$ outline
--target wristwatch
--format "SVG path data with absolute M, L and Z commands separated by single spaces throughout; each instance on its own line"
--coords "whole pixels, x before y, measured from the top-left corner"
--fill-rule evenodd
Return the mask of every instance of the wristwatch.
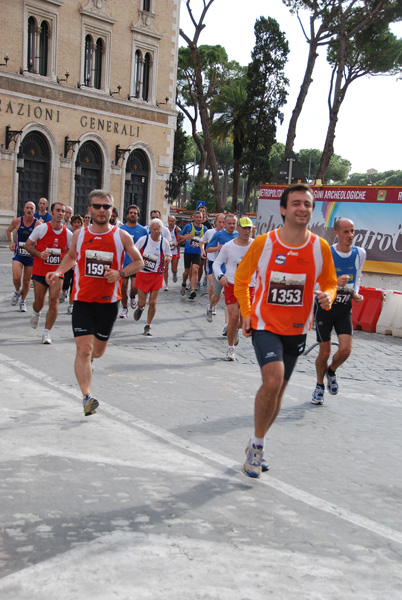
M 219 274 L 217 279 L 218 279 L 219 282 L 220 280 L 224 275 L 222 272 L 221 274 Z
M 123 269 L 122 271 L 119 272 L 121 273 L 119 273 L 122 280 L 125 276 L 125 273 Z

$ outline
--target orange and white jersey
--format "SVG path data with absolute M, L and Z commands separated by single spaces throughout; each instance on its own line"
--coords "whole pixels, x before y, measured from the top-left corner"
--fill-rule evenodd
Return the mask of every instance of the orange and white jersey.
M 121 271 L 124 259 L 124 248 L 121 240 L 119 228 L 115 226 L 106 233 L 91 233 L 91 227 L 86 227 L 81 230 L 78 237 L 76 249 L 77 253 L 77 261 L 74 272 L 73 300 L 86 302 L 108 303 L 120 301 L 121 297 L 121 280 L 111 283 L 104 277 L 105 270 L 109 268 Z
M 321 291 L 329 293 L 332 303 L 336 296 L 337 281 L 335 269 L 329 244 L 324 240 L 307 230 L 305 243 L 299 246 L 286 245 L 280 238 L 280 228 L 256 238 L 241 261 L 236 271 L 235 278 L 234 292 L 239 302 L 241 313 L 244 318 L 250 316 L 252 330 L 268 330 L 279 335 L 298 335 L 307 333 L 311 325 L 315 289 L 317 282 Z M 252 305 L 250 305 L 249 286 L 252 275 L 257 270 L 255 297 Z

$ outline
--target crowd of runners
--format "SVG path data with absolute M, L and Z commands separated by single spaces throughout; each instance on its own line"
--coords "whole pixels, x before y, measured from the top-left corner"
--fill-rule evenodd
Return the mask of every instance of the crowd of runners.
M 213 324 L 217 302 L 225 303 L 225 325 L 222 333 L 227 339 L 226 361 L 233 362 L 240 335 L 251 338 L 261 371 L 262 383 L 255 397 L 254 431 L 247 445 L 243 473 L 256 478 L 269 469 L 264 453 L 266 434 L 279 413 L 284 392 L 298 358 L 304 351 L 307 333 L 314 318 L 319 351 L 316 362 L 317 382 L 312 395 L 312 404 L 324 404 L 325 379 L 329 394 L 338 394 L 337 369 L 349 357 L 352 346 L 352 301 L 362 302 L 359 289 L 365 251 L 353 245 L 354 223 L 346 218 L 337 219 L 335 226 L 335 239 L 333 247 L 307 229 L 314 207 L 314 193 L 304 183 L 286 188 L 279 203 L 284 226 L 253 239 L 253 222 L 248 217 L 217 213 L 213 224 L 208 218 L 205 208 L 195 211 L 191 221 L 180 228 L 171 214 L 165 226 L 158 211 L 152 209 L 148 226 L 143 225 L 139 207 L 133 204 L 127 208 L 124 224 L 119 220 L 112 195 L 106 190 L 93 190 L 88 197 L 88 212 L 82 216 L 72 214 L 71 207 L 56 201 L 49 208 L 46 198 L 39 199 L 37 211 L 34 202 L 26 202 L 23 215 L 12 220 L 7 232 L 11 252 L 14 293 L 10 302 L 22 312 L 27 312 L 26 298 L 33 283 L 33 310 L 29 324 L 34 329 L 38 328 L 48 294 L 48 303 L 41 343 L 51 345 L 51 330 L 56 320 L 60 304 L 67 300 L 67 312 L 72 315 L 72 326 L 76 347 L 75 374 L 82 393 L 84 415 L 95 414 L 99 401 L 91 395 L 92 361 L 104 354 L 116 319 L 128 319 L 130 306 L 135 321 L 144 320 L 144 336 L 151 336 L 159 292 L 169 290 L 169 277 L 180 294 L 193 302 L 202 285 L 209 288 L 205 314 L 207 322 Z M 337 333 L 339 346 L 330 362 L 332 328 Z M 178 267 L 182 256 L 184 269 L 178 282 Z

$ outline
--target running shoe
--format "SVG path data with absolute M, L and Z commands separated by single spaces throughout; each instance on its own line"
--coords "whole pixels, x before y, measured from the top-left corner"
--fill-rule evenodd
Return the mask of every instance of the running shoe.
M 237 329 L 236 331 L 234 344 L 236 347 L 239 343 L 239 330 Z
M 225 324 L 223 329 L 222 336 L 226 337 L 227 335 L 227 324 Z
M 59 298 L 59 303 L 64 303 L 65 299 L 66 300 L 68 293 L 67 291 L 62 291 Z
M 209 322 L 213 322 L 213 313 L 211 309 L 207 305 L 206 314 L 206 320 Z
M 207 287 L 208 281 L 207 276 L 205 275 L 203 279 L 202 285 L 205 287 L 206 285 Z
M 216 309 L 215 305 L 212 309 L 212 315 L 215 316 L 216 316 L 217 312 L 216 314 Z
M 137 307 L 133 315 L 134 320 L 137 321 L 141 318 L 142 314 L 144 309 L 139 307 Z
M 185 296 L 186 292 L 186 284 L 182 284 L 181 286 L 181 290 L 180 292 L 182 296 Z
M 173 273 L 172 277 L 173 283 L 176 283 L 177 281 L 177 273 Z
M 235 352 L 234 348 L 228 348 L 227 352 L 226 353 L 225 360 L 228 361 L 234 361 L 235 359 Z
M 262 459 L 261 466 L 262 472 L 267 472 L 270 468 L 270 466 L 266 459 L 262 455 Z M 245 451 L 246 453 L 247 456 L 251 447 L 251 437 Z
M 131 308 L 135 311 L 138 306 L 137 301 L 135 297 L 132 297 L 131 300 Z
M 169 291 L 169 286 L 167 285 L 166 284 L 163 291 Z
M 322 405 L 324 402 L 324 394 L 325 388 L 318 385 L 316 385 L 316 387 L 313 392 L 311 403 L 317 405 Z
M 144 328 L 144 332 L 143 335 L 146 336 L 152 336 L 151 327 L 151 326 L 152 325 L 146 324 Z
M 246 448 L 246 459 L 244 463 L 242 468 L 242 472 L 246 475 L 253 478 L 260 478 L 262 470 L 263 452 L 263 447 L 252 444 Z
M 21 291 L 15 291 L 12 297 L 11 304 L 12 306 L 16 306 L 21 295 Z
M 326 375 L 327 381 L 327 388 L 328 392 L 332 395 L 334 395 L 338 394 L 339 388 L 339 386 L 336 377 L 336 373 L 332 376 L 330 376 L 327 371 Z
M 190 298 L 192 300 L 196 298 L 197 294 L 196 290 L 195 289 L 191 291 L 189 295 L 189 300 Z
M 128 317 L 128 308 L 122 308 L 122 310 L 119 316 L 119 318 L 124 319 Z
M 201 288 L 201 283 L 199 280 L 197 283 L 197 289 L 200 290 Z
M 37 313 L 34 312 L 34 313 L 30 320 L 30 324 L 31 328 L 36 329 L 38 326 L 41 312 Z
M 20 312 L 27 312 L 26 302 L 23 299 L 20 303 Z
M 86 394 L 83 399 L 83 407 L 85 416 L 89 416 L 96 413 L 96 408 L 98 408 L 99 404 L 98 400 L 92 397 L 90 394 Z
M 72 315 L 73 311 L 73 305 L 69 304 L 67 308 L 67 314 Z
M 47 331 L 45 331 L 42 336 L 42 338 L 41 343 L 47 345 L 53 344 L 52 343 L 52 339 L 51 341 L 50 333 Z

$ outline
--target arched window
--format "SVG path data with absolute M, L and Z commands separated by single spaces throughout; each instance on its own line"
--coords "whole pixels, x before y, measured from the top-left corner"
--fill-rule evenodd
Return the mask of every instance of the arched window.
M 93 84 L 96 89 L 101 89 L 102 75 L 102 67 L 103 47 L 103 43 L 101 38 L 97 38 L 95 53 L 94 76 L 94 82 Z
M 149 89 L 150 75 L 151 61 L 151 57 L 149 53 L 146 53 L 145 55 L 143 73 L 143 81 L 142 96 L 143 100 L 148 101 L 149 97 Z
M 84 76 L 84 85 L 89 86 L 91 85 L 92 72 L 93 66 L 93 45 L 91 36 L 87 35 L 85 39 L 85 53 Z
M 39 40 L 39 75 L 48 75 L 48 54 L 49 26 L 47 22 L 43 21 L 41 24 L 41 28 Z
M 27 63 L 27 67 L 28 71 L 33 72 L 35 71 L 36 43 L 37 34 L 36 29 L 36 23 L 34 18 L 30 17 L 28 20 L 28 34 Z
M 143 0 L 143 10 L 149 12 L 150 12 L 150 0 Z
M 134 85 L 133 96 L 137 98 L 141 97 L 140 96 L 141 74 L 142 60 L 141 54 L 139 50 L 137 50 L 135 54 L 134 75 Z

